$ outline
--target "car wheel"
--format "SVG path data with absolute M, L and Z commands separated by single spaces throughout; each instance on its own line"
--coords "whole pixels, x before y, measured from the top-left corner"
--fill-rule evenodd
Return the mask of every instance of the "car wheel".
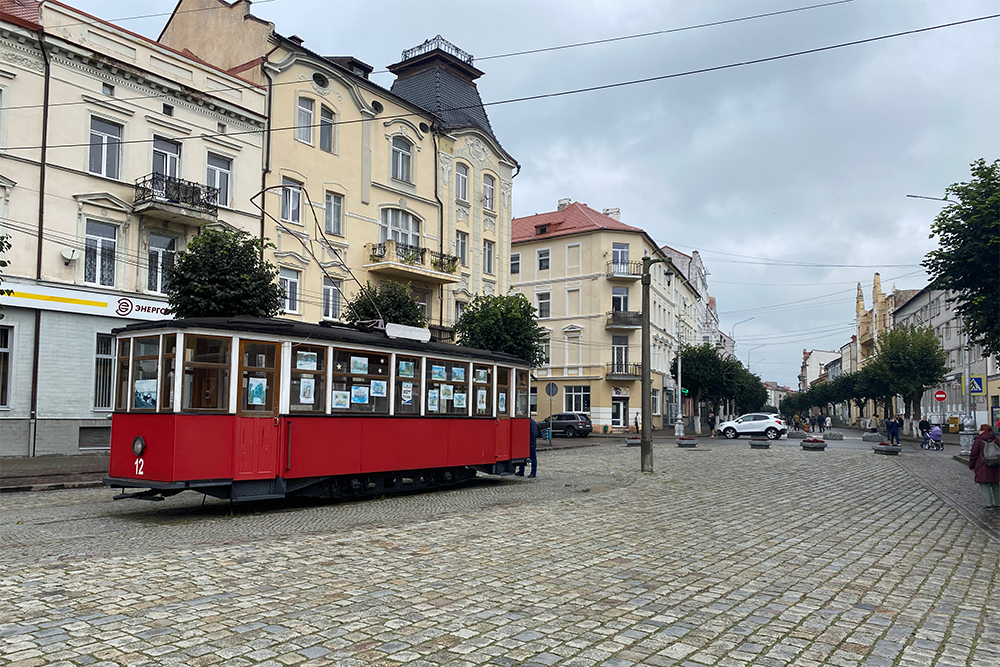
M 564 436 L 571 438 L 576 436 L 577 434 L 576 428 L 572 426 L 567 426 L 564 431 Z
M 770 440 L 775 440 L 779 438 L 780 434 L 777 429 L 773 428 L 768 428 L 765 432 L 766 437 Z
M 739 437 L 739 435 L 735 429 L 731 427 L 724 429 L 723 435 L 728 439 L 735 439 Z

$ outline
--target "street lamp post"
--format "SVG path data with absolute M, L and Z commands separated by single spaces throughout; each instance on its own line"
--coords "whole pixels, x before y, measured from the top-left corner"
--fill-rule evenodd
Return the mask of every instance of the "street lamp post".
M 767 344 L 764 344 L 753 347 L 748 352 L 747 363 L 747 367 L 749 371 L 750 365 L 750 360 L 752 351 L 753 351 L 760 348 L 765 346 Z
M 641 403 L 642 421 L 640 439 L 641 461 L 641 472 L 653 472 L 653 467 L 651 436 L 652 427 L 651 366 L 650 300 L 650 286 L 651 282 L 650 267 L 654 264 L 669 261 L 665 258 L 653 259 L 646 255 L 642 259 L 642 273 L 641 277 L 642 293 L 641 333 L 642 358 Z

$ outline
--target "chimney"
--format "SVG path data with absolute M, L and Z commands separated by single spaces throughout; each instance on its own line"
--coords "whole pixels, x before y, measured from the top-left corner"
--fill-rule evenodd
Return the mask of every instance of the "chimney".
M 620 221 L 620 208 L 607 208 L 602 211 L 604 215 L 614 219 Z
M 572 202 L 572 200 L 568 198 L 563 198 L 558 200 L 557 211 L 561 211 L 568 207 Z
M 244 0 L 244 19 L 251 18 L 251 0 Z

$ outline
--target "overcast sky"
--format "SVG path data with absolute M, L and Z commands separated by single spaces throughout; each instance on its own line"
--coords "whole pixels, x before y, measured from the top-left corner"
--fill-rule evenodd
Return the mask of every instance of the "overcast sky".
M 523 168 L 514 183 L 514 216 L 552 211 L 564 196 L 599 209 L 620 207 L 622 220 L 685 252 L 699 250 L 708 268 L 710 292 L 717 299 L 721 330 L 735 331 L 738 357 L 764 379 L 795 387 L 803 348 L 838 350 L 852 335 L 856 284 L 861 281 L 870 308 L 873 272 L 881 273 L 883 290 L 921 288 L 927 281 L 918 263 L 932 246 L 928 227 L 942 204 L 906 197 L 907 193 L 943 198 L 946 185 L 969 179 L 969 164 L 981 156 L 991 162 L 1000 156 L 1000 20 L 994 19 L 797 57 L 593 92 L 487 107 L 495 134 Z M 776 16 L 536 54 L 488 58 L 514 52 L 679 28 L 819 4 L 823 0 L 601 0 L 441 1 L 382 0 L 376 4 L 330 0 L 275 0 L 254 3 L 253 13 L 275 23 L 278 33 L 303 37 L 308 48 L 326 55 L 353 55 L 380 70 L 399 60 L 401 51 L 440 34 L 474 56 L 485 75 L 477 83 L 486 102 L 668 75 L 771 57 L 1000 13 L 999 0 L 859 0 Z M 173 0 L 78 0 L 69 3 L 106 20 L 172 11 Z M 155 39 L 167 18 L 119 21 L 122 26 Z M 371 78 L 388 88 L 393 78 L 383 72 Z

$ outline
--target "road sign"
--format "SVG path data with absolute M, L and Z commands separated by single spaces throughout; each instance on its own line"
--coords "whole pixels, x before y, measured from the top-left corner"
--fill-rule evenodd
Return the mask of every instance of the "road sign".
M 937 390 L 934 395 L 935 400 L 942 402 L 946 400 L 947 396 L 946 392 L 942 390 Z
M 969 381 L 969 393 L 975 395 L 980 395 L 984 394 L 984 380 L 983 376 L 970 376 Z
M 547 396 L 552 397 L 558 394 L 558 386 L 553 382 L 548 382 L 545 387 L 545 392 Z

